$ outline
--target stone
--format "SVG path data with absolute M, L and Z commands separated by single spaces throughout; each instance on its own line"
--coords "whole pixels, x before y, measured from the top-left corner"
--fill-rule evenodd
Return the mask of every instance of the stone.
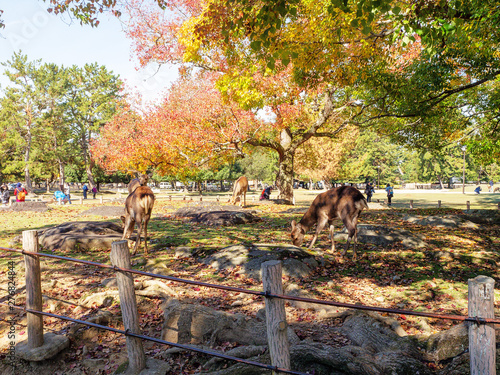
M 50 332 L 43 335 L 44 340 L 44 344 L 42 346 L 35 348 L 28 348 L 28 341 L 24 340 L 16 345 L 15 356 L 28 361 L 33 361 L 37 362 L 45 360 L 53 357 L 63 350 L 67 348 L 70 343 L 69 339 L 66 336 L 58 335 Z
M 121 240 L 123 232 L 122 226 L 112 222 L 84 221 L 82 222 L 68 222 L 45 230 L 39 231 L 39 243 L 43 249 L 54 250 L 56 249 L 65 250 L 110 249 L 112 242 Z

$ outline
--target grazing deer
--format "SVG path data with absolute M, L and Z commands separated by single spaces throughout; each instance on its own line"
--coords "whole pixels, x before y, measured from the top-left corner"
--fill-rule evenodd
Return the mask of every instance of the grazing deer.
M 333 220 L 340 217 L 348 231 L 348 235 L 347 244 L 341 256 L 345 255 L 352 239 L 354 238 L 353 260 L 356 260 L 357 230 L 357 220 L 362 210 L 368 207 L 366 200 L 362 193 L 354 187 L 346 186 L 331 189 L 318 195 L 313 202 L 298 224 L 293 220 L 291 224 L 292 228 L 291 236 L 294 246 L 301 246 L 304 241 L 304 236 L 311 227 L 316 223 L 317 225 L 315 234 L 308 248 L 312 248 L 319 234 L 323 229 L 327 223 L 330 225 L 329 229 L 332 244 L 331 248 L 332 254 L 335 250 L 334 239 L 334 231 Z
M 236 181 L 234 185 L 234 188 L 232 197 L 229 201 L 230 204 L 234 205 L 236 203 L 238 196 L 240 199 L 240 207 L 241 207 L 243 203 L 243 207 L 246 206 L 246 195 L 248 188 L 248 181 L 246 177 L 244 176 L 240 176 Z M 240 197 L 243 196 L 243 199 Z
M 124 224 L 124 230 L 122 240 L 130 237 L 136 223 L 137 223 L 138 229 L 133 255 L 135 255 L 140 243 L 142 229 L 144 228 L 145 246 L 145 254 L 148 254 L 147 245 L 147 226 L 150 219 L 155 199 L 155 197 L 151 189 L 146 186 L 138 186 L 127 198 L 125 204 L 125 216 L 120 216 Z
M 132 180 L 131 180 L 128 186 L 128 188 L 129 194 L 133 193 L 136 188 L 140 186 L 145 186 L 150 176 L 147 174 L 142 174 L 137 176 L 139 177 Z
M 496 187 L 493 191 L 493 193 L 495 193 L 500 192 L 500 187 Z

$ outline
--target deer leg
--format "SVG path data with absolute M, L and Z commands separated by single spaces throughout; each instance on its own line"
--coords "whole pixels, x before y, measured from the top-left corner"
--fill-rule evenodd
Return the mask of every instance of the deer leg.
M 335 251 L 334 234 L 334 225 L 332 224 L 331 223 L 329 229 L 331 241 L 331 253 L 333 254 Z
M 125 217 L 122 217 L 122 219 L 124 223 L 124 230 L 122 238 L 122 240 L 129 238 L 133 230 L 135 223 L 131 217 L 129 216 Z
M 318 237 L 318 236 L 325 226 L 328 221 L 328 219 L 326 218 L 320 218 L 317 223 L 317 226 L 316 231 L 310 244 L 307 249 L 311 249 L 316 241 Z
M 351 241 L 354 236 L 355 236 L 356 232 L 356 228 L 355 223 L 351 222 L 351 220 L 347 219 L 344 223 L 344 224 L 348 230 L 348 236 L 346 245 L 344 251 L 342 252 L 342 256 L 344 256 L 346 254 L 349 247 Z M 354 251 L 354 258 L 355 256 L 355 249 Z
M 132 255 L 135 256 L 137 252 L 137 250 L 139 246 L 141 241 L 142 223 L 142 217 L 141 220 L 137 222 L 138 224 L 138 231 L 136 239 L 136 242 L 134 247 L 134 251 Z
M 246 192 L 243 193 L 243 198 L 244 202 L 243 207 L 247 206 L 246 205 Z
M 146 215 L 144 221 L 144 229 L 145 243 L 144 241 L 145 247 L 145 254 L 148 254 L 147 241 L 147 230 L 148 224 L 150 217 L 150 215 Z

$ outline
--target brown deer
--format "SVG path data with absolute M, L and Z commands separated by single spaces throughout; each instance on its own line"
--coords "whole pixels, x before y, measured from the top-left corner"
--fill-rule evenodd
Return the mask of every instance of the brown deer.
M 234 205 L 236 203 L 238 196 L 240 199 L 240 207 L 241 207 L 243 203 L 243 207 L 246 206 L 246 195 L 248 188 L 248 179 L 244 176 L 240 176 L 236 181 L 234 185 L 233 193 L 232 197 L 229 201 L 230 204 Z M 243 199 L 240 197 L 243 196 Z
M 140 186 L 145 186 L 150 176 L 147 174 L 139 174 L 138 177 L 130 181 L 129 185 L 128 183 L 128 188 L 129 194 L 133 193 L 136 188 Z
M 332 244 L 331 248 L 332 254 L 335 250 L 334 239 L 334 231 L 333 220 L 337 218 L 341 219 L 348 231 L 348 235 L 347 244 L 341 256 L 345 255 L 352 239 L 354 238 L 353 260 L 356 260 L 357 230 L 357 220 L 362 210 L 368 207 L 366 200 L 362 193 L 356 188 L 348 186 L 344 186 L 331 189 L 318 195 L 313 202 L 298 224 L 293 220 L 291 224 L 292 228 L 291 236 L 294 246 L 301 246 L 304 241 L 304 236 L 307 232 L 315 223 L 317 224 L 316 231 L 308 248 L 312 248 L 319 234 L 323 229 L 327 223 L 330 225 L 329 230 Z
M 137 223 L 138 229 L 133 255 L 135 255 L 140 244 L 142 230 L 144 227 L 145 249 L 145 254 L 148 254 L 147 243 L 147 226 L 150 219 L 155 200 L 155 196 L 150 188 L 146 186 L 138 186 L 127 198 L 125 204 L 125 216 L 120 216 L 124 224 L 124 230 L 122 240 L 130 237 L 136 223 Z

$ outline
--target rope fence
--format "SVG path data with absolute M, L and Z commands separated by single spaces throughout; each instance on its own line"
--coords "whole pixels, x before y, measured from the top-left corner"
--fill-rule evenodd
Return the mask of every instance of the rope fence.
M 43 323 L 42 316 L 48 316 L 115 332 L 126 336 L 130 368 L 142 369 L 145 365 L 145 357 L 141 340 L 148 340 L 222 358 L 268 369 L 275 373 L 306 374 L 290 370 L 290 358 L 286 333 L 287 327 L 284 300 L 290 300 L 360 310 L 469 322 L 469 349 L 471 356 L 471 374 L 480 373 L 485 375 L 496 374 L 496 349 L 494 324 L 500 324 L 500 319 L 494 317 L 494 280 L 483 275 L 469 280 L 469 316 L 444 314 L 352 304 L 294 296 L 284 295 L 282 285 L 281 262 L 271 261 L 263 263 L 262 268 L 263 291 L 257 291 L 224 285 L 220 285 L 162 275 L 131 269 L 130 254 L 127 241 L 113 242 L 110 256 L 112 265 L 38 252 L 38 238 L 36 230 L 23 232 L 23 250 L 0 247 L 0 251 L 23 254 L 26 265 L 26 307 L 0 303 L 12 309 L 18 309 L 27 311 L 28 343 L 33 349 L 43 345 Z M 263 297 L 265 302 L 269 351 L 271 355 L 271 365 L 264 364 L 229 356 L 213 351 L 207 351 L 188 345 L 174 343 L 139 334 L 138 314 L 133 279 L 134 274 L 186 284 Z M 123 321 L 125 330 L 121 330 L 42 311 L 40 266 L 39 257 L 44 257 L 109 269 L 116 272 Z M 481 372 L 475 372 L 475 368 L 481 368 Z

